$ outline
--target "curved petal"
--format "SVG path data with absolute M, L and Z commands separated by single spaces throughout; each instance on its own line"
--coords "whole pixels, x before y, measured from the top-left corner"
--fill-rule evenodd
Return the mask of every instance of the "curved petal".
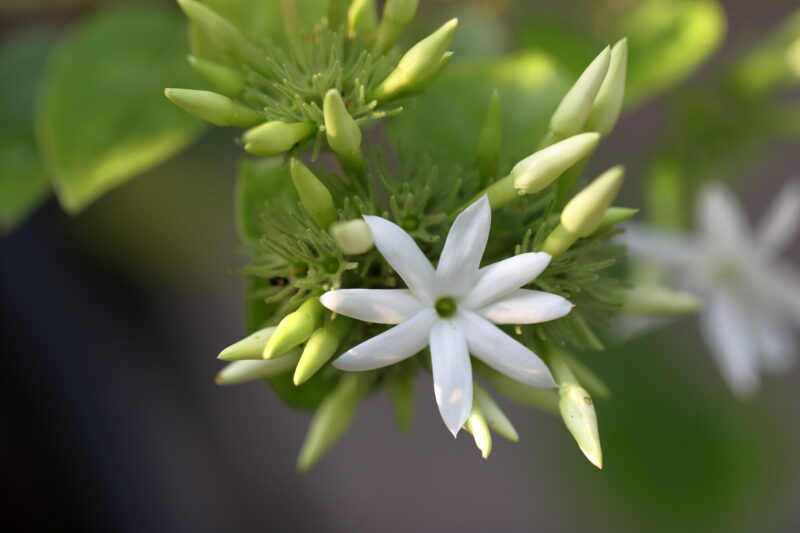
M 436 271 L 436 289 L 438 295 L 459 296 L 465 295 L 473 285 L 477 277 L 481 260 L 487 243 L 491 220 L 491 210 L 488 197 L 485 195 L 458 215 L 450 229 Z
M 518 381 L 531 386 L 543 388 L 551 388 L 557 386 L 546 364 L 532 351 L 505 333 L 485 319 L 472 312 L 464 311 L 459 314 L 458 319 L 466 336 L 470 353 L 498 371 Z
M 717 248 L 721 246 L 728 248 L 739 246 L 750 241 L 752 234 L 748 220 L 740 204 L 727 186 L 717 182 L 706 185 L 701 189 L 698 204 L 696 217 L 706 242 Z
M 397 225 L 380 217 L 370 216 L 363 216 L 369 226 L 376 246 L 386 260 L 404 281 L 413 294 L 421 301 L 429 304 L 433 298 L 433 289 L 434 271 L 429 261 L 411 237 Z
M 800 229 L 800 181 L 792 180 L 787 182 L 776 197 L 771 203 L 758 226 L 757 235 L 757 244 L 766 254 L 774 256 L 780 254 L 791 242 L 793 238 L 797 236 Z
M 797 344 L 790 318 L 771 309 L 762 308 L 755 320 L 755 330 L 758 337 L 761 359 L 761 366 L 766 372 L 777 374 L 784 372 L 790 367 L 797 353 Z
M 430 328 L 438 316 L 432 309 L 425 309 L 410 319 L 352 348 L 339 357 L 333 364 L 336 368 L 346 371 L 365 371 L 383 367 L 396 363 L 416 354 L 428 344 Z
M 772 304 L 772 307 L 780 310 L 790 316 L 796 326 L 800 328 L 800 270 L 792 264 L 787 262 L 772 264 L 768 272 L 756 278 L 757 287 Z
M 368 322 L 384 324 L 398 324 L 409 319 L 421 311 L 424 307 L 412 294 L 409 290 L 403 289 L 344 289 L 327 292 L 320 297 L 320 302 L 328 309 L 345 316 Z
M 549 254 L 542 252 L 520 254 L 487 266 L 479 270 L 478 278 L 474 286 L 460 304 L 469 309 L 481 307 L 525 285 L 535 279 L 549 264 L 552 258 Z
M 472 408 L 473 392 L 472 371 L 465 336 L 455 321 L 438 320 L 430 330 L 430 346 L 435 397 L 441 416 L 451 433 L 455 436 L 466 421 Z
M 571 302 L 560 296 L 546 292 L 522 289 L 518 289 L 476 311 L 481 316 L 497 324 L 530 324 L 546 322 L 560 318 L 568 314 L 574 306 Z

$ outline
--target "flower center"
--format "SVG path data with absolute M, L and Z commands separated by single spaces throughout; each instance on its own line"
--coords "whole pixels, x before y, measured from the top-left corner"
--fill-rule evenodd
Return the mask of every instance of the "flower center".
M 436 311 L 440 317 L 445 318 L 451 317 L 456 313 L 457 309 L 457 305 L 455 299 L 452 297 L 446 296 L 448 297 L 443 297 L 437 300 L 434 306 Z

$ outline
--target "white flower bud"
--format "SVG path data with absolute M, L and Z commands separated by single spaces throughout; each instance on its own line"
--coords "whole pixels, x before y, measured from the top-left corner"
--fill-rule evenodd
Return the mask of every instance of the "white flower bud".
M 353 219 L 340 222 L 335 222 L 330 226 L 329 231 L 337 246 L 342 252 L 348 255 L 356 255 L 365 253 L 373 247 L 374 243 L 371 231 L 369 227 L 365 221 L 361 219 Z

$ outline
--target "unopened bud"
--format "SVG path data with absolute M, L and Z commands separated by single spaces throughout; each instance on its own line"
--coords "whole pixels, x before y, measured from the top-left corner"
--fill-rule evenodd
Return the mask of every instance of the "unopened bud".
M 244 148 L 249 153 L 260 156 L 269 157 L 277 156 L 289 150 L 295 145 L 308 137 L 313 131 L 311 124 L 303 122 L 297 123 L 288 123 L 281 121 L 269 121 L 246 131 L 243 137 L 245 144 Z
M 586 390 L 576 384 L 563 384 L 559 390 L 560 397 L 559 406 L 562 418 L 568 429 L 575 439 L 579 447 L 589 461 L 598 468 L 602 469 L 602 454 L 595 410 L 591 397 Z
M 298 351 L 294 351 L 284 356 L 273 360 L 244 360 L 234 361 L 226 365 L 217 375 L 215 380 L 218 385 L 232 385 L 275 376 L 286 372 L 295 366 L 299 359 L 300 355 Z
M 307 340 L 314 332 L 323 313 L 324 309 L 316 297 L 310 297 L 301 305 L 299 309 L 283 318 L 278 325 L 264 348 L 262 355 L 263 359 L 272 359 L 283 355 L 296 346 Z
M 335 222 L 329 227 L 329 232 L 337 246 L 342 252 L 348 255 L 357 255 L 365 253 L 373 247 L 374 242 L 370 228 L 363 219 L 353 219 L 348 221 Z
M 326 133 L 329 146 L 340 158 L 343 162 L 359 168 L 363 162 L 363 157 L 360 149 L 362 137 L 360 129 L 347 109 L 339 91 L 331 88 L 325 95 L 323 109 Z
M 541 191 L 553 182 L 570 167 L 591 153 L 596 146 L 600 138 L 598 133 L 590 132 L 573 136 L 542 149 L 522 160 L 513 168 L 511 173 L 514 188 L 521 194 L 531 194 Z
M 263 54 L 250 42 L 246 38 L 236 26 L 203 3 L 193 0 L 177 0 L 180 7 L 192 23 L 196 24 L 219 50 L 256 66 L 263 61 Z
M 351 39 L 358 37 L 364 42 L 372 42 L 375 37 L 377 29 L 377 14 L 375 0 L 353 0 L 348 10 L 347 18 L 348 24 L 348 37 Z
M 611 51 L 610 62 L 607 73 L 594 102 L 586 122 L 585 129 L 607 135 L 614 127 L 619 117 L 624 98 L 627 67 L 627 39 L 623 38 L 614 45 Z
M 352 325 L 352 320 L 343 316 L 339 316 L 323 328 L 315 331 L 306 344 L 296 368 L 293 378 L 294 385 L 300 385 L 313 376 L 334 354 L 338 348 L 342 338 Z
M 217 63 L 200 58 L 196 56 L 190 55 L 188 61 L 192 68 L 208 81 L 215 90 L 224 95 L 233 98 L 241 97 L 245 87 L 245 79 L 238 71 Z
M 609 207 L 604 214 L 603 218 L 597 231 L 604 231 L 612 228 L 617 225 L 630 219 L 638 213 L 640 209 L 619 207 Z
M 263 122 L 264 116 L 226 96 L 209 91 L 173 88 L 167 88 L 164 95 L 171 101 L 189 113 L 203 120 L 219 126 L 249 127 Z
M 374 52 L 379 55 L 385 54 L 394 44 L 404 28 L 412 21 L 416 12 L 418 6 L 419 0 L 387 0 L 383 11 Z
M 550 130 L 562 137 L 568 137 L 583 131 L 584 125 L 608 71 L 611 52 L 607 46 L 589 65 L 564 97 L 550 120 Z
M 251 359 L 261 359 L 263 350 L 267 342 L 276 329 L 275 327 L 269 327 L 258 331 L 239 341 L 229 346 L 220 352 L 218 358 L 227 361 L 233 361 Z
M 474 400 L 472 410 L 463 427 L 472 434 L 477 447 L 481 452 L 482 457 L 485 459 L 490 455 L 492 446 L 492 438 L 487 421 L 481 409 Z
M 414 388 L 413 373 L 408 371 L 408 367 L 400 367 L 394 369 L 386 378 L 386 389 L 390 396 L 394 410 L 399 430 L 404 433 L 408 433 L 412 425 L 414 414 Z
M 475 384 L 473 390 L 473 401 L 478 405 L 490 428 L 506 439 L 516 443 L 519 438 L 516 430 L 513 425 L 502 410 L 485 389 Z
M 336 217 L 336 212 L 330 192 L 308 168 L 298 159 L 292 158 L 290 162 L 290 172 L 294 184 L 304 208 L 316 225 L 323 229 L 327 229 Z
M 476 148 L 477 164 L 481 179 L 484 184 L 490 179 L 496 176 L 499 157 L 502 145 L 502 131 L 503 127 L 502 114 L 502 106 L 498 92 L 495 90 L 492 96 L 480 131 Z
M 627 313 L 651 316 L 664 316 L 696 313 L 702 306 L 702 300 L 693 294 L 685 292 L 672 290 L 662 286 L 647 284 L 643 285 L 639 284 L 628 290 L 623 310 Z
M 623 166 L 616 166 L 606 171 L 593 181 L 568 202 L 562 211 L 560 219 L 562 224 L 566 230 L 580 237 L 587 237 L 596 231 L 601 224 L 607 210 L 616 196 L 623 182 L 624 170 Z

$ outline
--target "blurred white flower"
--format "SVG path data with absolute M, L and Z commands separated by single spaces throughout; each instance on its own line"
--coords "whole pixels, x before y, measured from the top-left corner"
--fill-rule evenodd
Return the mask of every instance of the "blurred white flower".
M 795 180 L 788 183 L 773 202 L 756 228 L 752 229 L 742 208 L 729 189 L 721 184 L 708 185 L 700 193 L 696 218 L 699 228 L 694 236 L 682 236 L 639 226 L 630 226 L 627 238 L 632 256 L 653 260 L 674 270 L 680 288 L 696 292 L 706 301 L 700 315 L 701 330 L 729 387 L 740 398 L 750 398 L 759 388 L 761 371 L 777 373 L 789 367 L 798 350 L 795 331 L 800 325 L 800 269 L 779 257 L 800 231 L 800 182 Z
M 539 291 L 520 289 L 538 276 L 550 262 L 551 256 L 545 253 L 524 253 L 482 268 L 480 264 L 487 242 L 491 218 L 489 199 L 485 196 L 459 214 L 450 230 L 436 270 L 408 234 L 395 224 L 379 217 L 365 216 L 377 248 L 406 284 L 409 289 L 346 289 L 327 292 L 320 299 L 323 305 L 334 312 L 368 322 L 398 325 L 352 348 L 333 363 L 337 368 L 348 371 L 365 371 L 390 365 L 406 359 L 430 345 L 435 396 L 442 418 L 454 437 L 470 415 L 473 399 L 473 386 L 470 354 L 513 379 L 534 387 L 556 387 L 548 366 L 534 353 L 493 324 L 527 324 L 545 322 L 565 316 L 574 306 L 561 296 Z

